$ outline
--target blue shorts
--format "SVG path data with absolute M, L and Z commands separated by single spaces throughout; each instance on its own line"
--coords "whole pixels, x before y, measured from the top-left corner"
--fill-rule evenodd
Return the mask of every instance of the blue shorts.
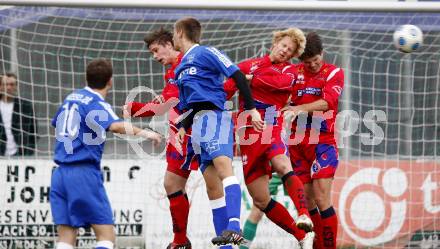
M 89 227 L 93 224 L 107 224 L 114 225 L 112 210 L 103 183 L 103 178 L 101 172 L 94 166 L 90 165 L 84 166 L 80 165 L 70 166 L 61 166 L 55 169 L 52 175 L 50 194 L 50 202 L 53 220 L 56 225 L 67 225 L 73 227 Z
M 192 128 L 192 143 L 196 154 L 200 154 L 200 171 L 203 173 L 208 165 L 212 165 L 212 160 L 220 156 L 225 156 L 233 158 L 233 125 L 231 112 L 218 110 L 209 110 L 198 114 L 195 116 Z

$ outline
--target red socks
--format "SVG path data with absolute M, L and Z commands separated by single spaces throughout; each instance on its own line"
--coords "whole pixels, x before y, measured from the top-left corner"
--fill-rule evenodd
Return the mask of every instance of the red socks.
M 305 235 L 304 231 L 296 227 L 296 223 L 284 206 L 272 199 L 271 200 L 267 206 L 263 211 L 269 219 L 280 227 L 287 232 L 293 235 L 299 241 L 303 239 Z
M 187 227 L 189 211 L 189 202 L 186 194 L 181 191 L 168 195 L 168 197 L 170 204 L 170 210 L 172 219 L 174 236 L 173 242 L 177 244 L 184 244 L 188 240 L 186 236 Z
M 314 225 L 315 238 L 314 249 L 323 249 L 322 232 L 322 223 L 321 216 L 317 207 L 309 211 L 309 213 L 312 221 Z
M 322 228 L 322 234 L 323 248 L 328 249 L 336 249 L 336 242 L 337 236 L 338 222 L 336 214 L 334 209 L 331 205 L 331 207 L 321 212 Z
M 295 206 L 298 211 L 298 215 L 300 215 L 305 214 L 309 216 L 309 214 L 307 208 L 305 196 L 303 183 L 301 181 L 296 175 L 294 175 L 293 171 L 290 171 L 282 177 L 283 184 L 287 191 Z

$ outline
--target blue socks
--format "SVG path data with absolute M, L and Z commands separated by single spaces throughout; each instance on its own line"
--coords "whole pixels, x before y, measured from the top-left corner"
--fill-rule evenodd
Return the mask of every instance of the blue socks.
M 228 223 L 228 219 L 226 205 L 225 198 L 223 197 L 218 199 L 210 201 L 211 207 L 212 208 L 213 220 L 214 225 L 216 234 L 218 237 L 222 232 L 223 230 L 227 229 Z M 219 247 L 222 249 L 232 249 L 232 245 L 228 245 L 224 246 Z
M 232 230 L 238 232 L 240 231 L 240 223 L 241 201 L 241 189 L 237 179 L 235 176 L 229 176 L 223 180 L 223 184 L 225 196 L 227 213 L 229 222 L 227 228 L 228 230 Z

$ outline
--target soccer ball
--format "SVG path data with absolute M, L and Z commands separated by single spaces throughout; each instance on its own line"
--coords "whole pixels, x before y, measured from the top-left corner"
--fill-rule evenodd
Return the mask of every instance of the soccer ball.
M 406 53 L 410 53 L 416 50 L 422 45 L 423 41 L 423 34 L 421 30 L 417 27 L 418 26 L 406 24 L 408 25 L 403 25 L 398 28 L 394 33 L 393 37 L 394 41 L 394 44 L 398 50 L 399 50 Z

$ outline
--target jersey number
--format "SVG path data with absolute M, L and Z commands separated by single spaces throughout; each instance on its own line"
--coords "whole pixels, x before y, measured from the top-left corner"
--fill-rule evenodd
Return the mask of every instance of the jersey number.
M 73 124 L 74 119 L 78 118 L 79 114 L 78 113 L 78 105 L 74 103 L 69 107 L 69 103 L 66 103 L 66 104 L 62 106 L 64 115 L 64 117 L 61 131 L 59 134 L 62 136 L 68 136 L 72 137 L 76 135 L 79 129 L 79 127 L 78 123 L 74 124 Z

